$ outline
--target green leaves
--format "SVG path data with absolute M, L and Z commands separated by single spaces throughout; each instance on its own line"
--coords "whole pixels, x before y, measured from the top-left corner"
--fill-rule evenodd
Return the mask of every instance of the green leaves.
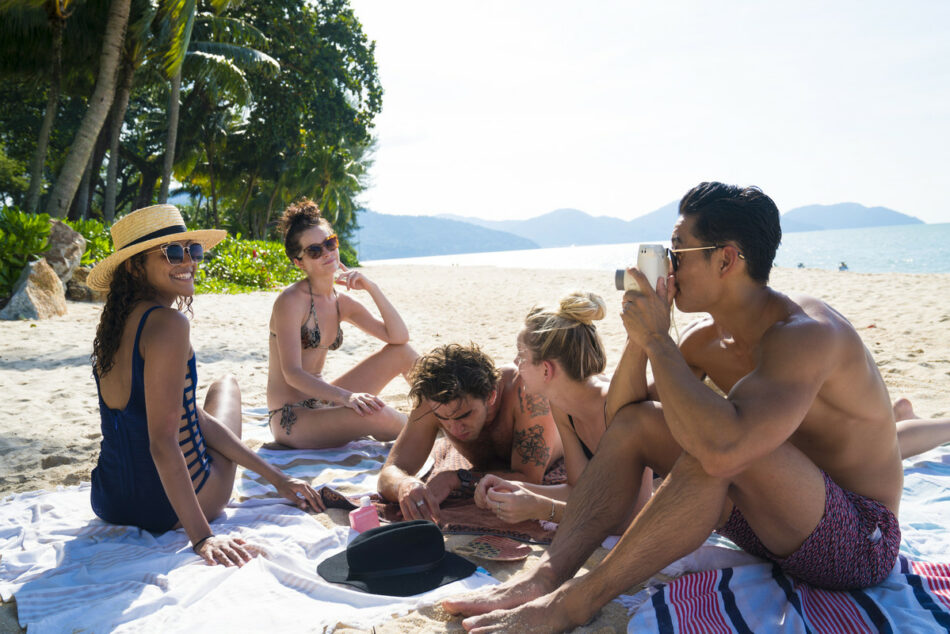
M 36 259 L 49 248 L 48 239 L 50 231 L 50 217 L 44 213 L 35 215 L 20 211 L 13 207 L 0 208 L 0 297 L 8 297 L 12 292 L 13 286 L 28 262 Z
M 67 225 L 82 235 L 86 241 L 86 249 L 81 259 L 81 266 L 92 266 L 109 255 L 112 251 L 112 245 L 110 232 L 101 221 L 93 219 L 73 221 L 65 221 Z
M 200 292 L 214 292 L 237 293 L 255 290 L 271 290 L 280 288 L 300 279 L 301 273 L 290 261 L 286 255 L 282 244 L 274 241 L 263 241 L 241 240 L 228 236 L 211 251 L 199 271 L 196 282 Z
M 280 289 L 302 278 L 302 273 L 291 262 L 285 252 L 283 244 L 275 241 L 245 240 L 228 236 L 209 253 L 196 278 L 197 291 L 203 293 L 225 293 L 232 294 L 260 290 L 275 290 Z M 341 259 L 347 267 L 358 266 L 354 250 L 341 242 L 340 249 Z

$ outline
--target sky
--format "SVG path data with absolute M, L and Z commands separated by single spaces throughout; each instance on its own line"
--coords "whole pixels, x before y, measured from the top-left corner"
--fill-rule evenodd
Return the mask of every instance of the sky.
M 888 207 L 932 223 L 950 221 L 950 3 L 944 0 L 787 2 L 727 1 L 484 0 L 480 2 L 401 0 L 350 0 L 367 36 L 375 42 L 379 77 L 385 93 L 375 129 L 377 144 L 369 187 L 360 200 L 368 208 L 384 214 L 417 215 L 451 214 L 497 220 L 529 218 L 560 208 L 575 208 L 592 215 L 632 219 L 680 198 L 689 188 L 706 179 L 762 187 L 783 212 L 802 205 L 849 202 Z

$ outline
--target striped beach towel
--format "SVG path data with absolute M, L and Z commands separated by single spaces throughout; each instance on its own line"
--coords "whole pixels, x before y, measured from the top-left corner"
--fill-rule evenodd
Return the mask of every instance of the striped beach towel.
M 627 631 L 692 634 L 795 633 L 915 633 L 950 632 L 950 451 L 950 447 L 942 447 L 904 463 L 905 481 L 900 514 L 902 533 L 901 553 L 893 571 L 881 584 L 865 590 L 843 591 L 826 591 L 800 584 L 785 575 L 773 564 L 757 560 L 753 563 L 687 573 L 662 583 L 654 583 L 637 595 L 622 598 L 633 614 Z

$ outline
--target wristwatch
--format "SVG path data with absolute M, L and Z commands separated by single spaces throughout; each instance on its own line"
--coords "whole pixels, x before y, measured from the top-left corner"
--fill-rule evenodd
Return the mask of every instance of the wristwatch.
M 478 480 L 474 474 L 469 470 L 464 468 L 456 470 L 456 473 L 460 481 L 460 489 L 466 492 L 473 493 L 477 485 Z

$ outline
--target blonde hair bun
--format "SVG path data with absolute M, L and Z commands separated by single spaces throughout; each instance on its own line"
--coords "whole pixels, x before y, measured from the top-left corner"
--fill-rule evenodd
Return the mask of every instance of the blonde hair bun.
M 606 303 L 602 297 L 592 292 L 574 291 L 560 300 L 557 316 L 587 325 L 589 325 L 594 321 L 603 319 L 606 315 Z

